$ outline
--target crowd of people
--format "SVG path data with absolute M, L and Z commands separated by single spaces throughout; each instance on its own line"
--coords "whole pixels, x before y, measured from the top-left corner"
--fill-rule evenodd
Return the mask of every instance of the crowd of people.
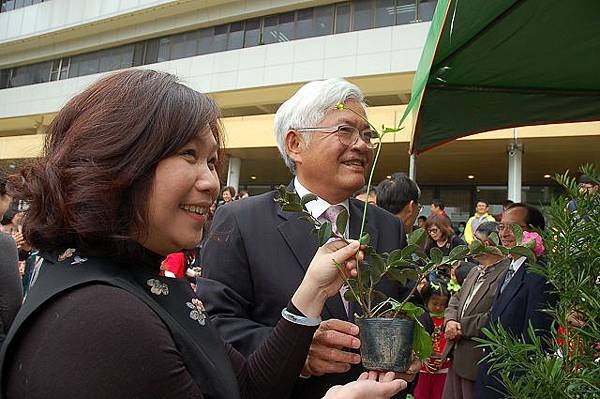
M 489 213 L 489 203 L 478 200 L 475 215 L 462 225 L 453 226 L 441 199 L 432 200 L 430 217 L 423 217 L 418 184 L 400 172 L 384 180 L 371 192 L 361 191 L 377 144 L 366 116 L 364 96 L 358 87 L 340 78 L 311 82 L 299 89 L 275 114 L 275 136 L 280 154 L 293 176 L 287 187 L 301 196 L 311 193 L 317 198 L 305 205 L 311 216 L 325 222 L 345 208 L 349 217 L 343 237 L 319 247 L 310 225 L 297 213 L 281 209 L 276 202 L 277 191 L 251 196 L 232 187 L 219 188 L 218 168 L 222 139 L 216 104 L 206 96 L 178 82 L 174 75 L 146 70 L 127 70 L 103 78 L 69 101 L 50 125 L 43 156 L 0 184 L 0 216 L 8 209 L 11 197 L 28 205 L 26 210 L 10 217 L 8 234 L 0 234 L 0 396 L 8 398 L 184 398 L 370 398 L 503 398 L 503 387 L 475 340 L 483 328 L 497 322 L 516 336 L 524 335 L 529 322 L 542 333 L 550 330 L 549 317 L 541 311 L 555 301 L 544 278 L 528 271 L 526 257 L 505 257 L 491 251 L 440 268 L 419 282 L 403 284 L 383 279 L 377 289 L 401 301 L 418 285 L 411 302 L 427 311 L 420 320 L 433 337 L 433 354 L 427 361 L 414 360 L 406 372 L 366 371 L 361 366 L 359 329 L 354 322 L 360 309 L 345 299 L 342 273 L 352 277 L 365 254 L 357 241 L 364 207 L 369 206 L 365 228 L 377 253 L 389 252 L 407 246 L 407 236 L 416 228 L 424 228 L 428 238 L 422 250 L 447 255 L 458 246 L 478 240 L 490 247 L 500 244 L 491 238 L 496 233 L 503 247 L 517 246 L 512 224 L 531 232 L 545 229 L 544 217 L 537 208 L 522 203 L 508 204 L 497 222 Z

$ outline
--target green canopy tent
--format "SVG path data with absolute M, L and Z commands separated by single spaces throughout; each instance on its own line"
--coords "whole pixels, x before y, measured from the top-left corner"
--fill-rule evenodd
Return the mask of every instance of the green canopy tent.
M 412 96 L 401 123 L 409 113 L 413 114 L 414 127 L 410 147 L 410 154 L 418 154 L 455 139 L 484 131 L 520 126 L 600 120 L 600 0 L 439 0 L 428 36 L 413 83 Z

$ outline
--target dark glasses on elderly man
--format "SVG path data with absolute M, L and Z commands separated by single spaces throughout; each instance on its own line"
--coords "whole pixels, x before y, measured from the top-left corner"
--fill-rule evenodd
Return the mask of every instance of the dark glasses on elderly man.
M 341 126 L 325 127 L 317 127 L 301 128 L 293 129 L 299 132 L 317 132 L 331 134 L 336 134 L 340 143 L 346 146 L 351 146 L 357 143 L 359 138 L 365 142 L 368 148 L 373 149 L 377 147 L 378 143 L 379 142 L 375 141 L 378 137 L 378 133 L 370 129 L 361 131 L 355 127 L 347 125 L 339 125 Z

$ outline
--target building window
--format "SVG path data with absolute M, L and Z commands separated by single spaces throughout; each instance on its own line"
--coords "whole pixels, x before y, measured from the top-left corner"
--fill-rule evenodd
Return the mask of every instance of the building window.
M 374 28 L 373 18 L 374 20 L 373 0 L 359 0 L 354 3 L 354 11 L 352 29 L 354 31 L 369 29 Z
M 0 13 L 5 12 L 11 11 L 17 9 L 33 5 L 40 3 L 44 1 L 50 1 L 48 0 L 0 0 Z
M 345 33 L 350 31 L 351 11 L 351 5 L 349 4 L 336 5 L 335 26 L 335 33 Z
M 313 22 L 314 22 L 314 9 L 307 9 L 305 10 L 300 10 L 297 12 L 296 35 L 295 37 L 298 39 L 306 38 L 314 36 L 316 32 L 315 31 Z
M 237 22 L 229 25 L 229 34 L 227 42 L 227 50 L 239 49 L 244 46 L 244 22 Z
M 396 23 L 396 5 L 395 7 L 396 0 L 375 0 L 375 27 L 382 27 L 391 26 Z
M 333 33 L 334 18 L 334 6 L 323 6 L 321 7 L 316 7 L 314 10 L 314 24 L 313 28 L 315 33 L 314 36 L 320 36 L 329 35 Z
M 157 38 L 117 47 L 71 57 L 65 57 L 41 63 L 0 70 L 0 89 L 69 78 L 103 72 L 206 54 L 273 43 L 313 37 L 408 23 L 432 19 L 437 0 L 354 0 L 336 4 L 309 8 L 225 24 Z M 0 4 L 4 11 L 39 3 L 44 0 L 0 0 Z
M 244 47 L 250 47 L 259 45 L 261 40 L 260 35 L 261 20 L 259 19 L 247 20 L 245 24 L 244 35 Z

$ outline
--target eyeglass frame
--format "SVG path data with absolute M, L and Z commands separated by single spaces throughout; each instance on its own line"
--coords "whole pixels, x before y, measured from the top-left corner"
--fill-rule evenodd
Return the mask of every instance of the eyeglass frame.
M 329 134 L 336 134 L 337 132 L 338 139 L 342 145 L 349 147 L 353 146 L 357 143 L 359 138 L 366 144 L 369 149 L 375 149 L 380 144 L 377 142 L 373 142 L 365 140 L 364 133 L 368 131 L 373 134 L 373 138 L 377 138 L 378 136 L 377 132 L 372 129 L 361 130 L 353 126 L 345 124 L 340 125 L 328 127 L 312 127 L 300 128 L 292 129 L 298 132 L 319 132 Z M 341 141 L 340 128 L 349 128 L 354 130 L 358 133 L 352 143 L 346 144 Z M 352 136 L 356 136 L 354 132 Z

